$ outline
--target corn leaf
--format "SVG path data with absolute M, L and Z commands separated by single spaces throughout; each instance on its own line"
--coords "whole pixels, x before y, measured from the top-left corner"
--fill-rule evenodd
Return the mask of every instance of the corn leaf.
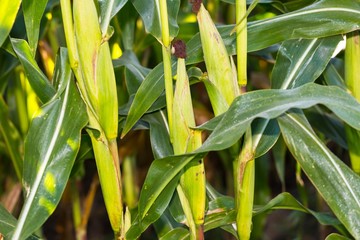
M 6 239 L 11 237 L 10 236 L 16 225 L 17 221 L 15 217 L 13 216 L 0 204 L 0 225 L 1 233 Z M 41 238 L 34 236 L 36 235 L 32 235 L 29 237 L 25 239 L 28 240 L 36 240 Z
M 327 203 L 334 213 L 356 240 L 360 238 L 360 177 L 355 173 L 331 152 L 325 145 L 314 133 L 304 116 L 301 112 L 293 112 L 282 116 L 278 119 L 281 130 L 286 143 L 289 149 L 311 181 Z
M 66 68 L 57 76 L 61 79 L 58 91 L 51 101 L 41 107 L 31 124 L 25 143 L 24 171 L 23 178 L 26 199 L 14 232 L 13 239 L 23 239 L 27 237 L 41 226 L 54 210 L 60 199 L 66 185 L 80 145 L 80 132 L 87 122 L 85 107 L 73 81 L 71 81 L 71 72 L 69 64 L 66 64 Z M 61 61 L 67 61 L 67 57 L 66 50 L 61 49 Z M 41 134 L 38 133 L 41 128 Z
M 9 34 L 15 21 L 21 2 L 21 0 L 4 0 L 1 2 L 0 9 L 0 47 L 2 46 Z
M 160 9 L 159 2 L 158 0 L 149 0 L 145 1 L 141 0 L 132 0 L 132 2 L 137 11 L 140 15 L 144 23 L 146 31 L 153 35 L 156 39 L 161 40 L 162 37 L 161 32 Z M 177 22 L 177 17 L 180 5 L 180 0 L 167 0 L 169 30 L 170 37 L 173 38 L 177 36 L 179 28 Z
M 121 9 L 127 2 L 129 0 L 99 0 L 100 7 L 101 13 L 100 11 L 101 26 L 101 30 L 103 35 L 106 34 L 111 18 L 113 18 Z
M 359 29 L 360 14 L 360 3 L 356 1 L 346 0 L 340 2 L 336 0 L 322 0 L 314 3 L 304 8 L 288 13 L 271 18 L 257 21 L 248 22 L 248 53 L 265 48 L 285 40 L 305 38 L 306 39 L 319 38 L 347 33 Z M 187 63 L 189 64 L 202 61 L 203 54 L 200 44 L 200 37 L 197 33 L 188 43 L 188 54 Z M 236 38 L 235 34 L 230 34 L 235 25 L 227 25 L 225 26 L 219 26 L 218 29 L 230 55 L 236 54 Z
M 130 131 L 135 124 L 141 117 L 151 106 L 154 103 L 164 90 L 164 82 L 163 63 L 158 64 L 146 77 L 136 93 L 134 100 L 130 108 L 122 134 L 123 136 Z M 172 68 L 172 72 L 176 72 L 176 64 L 173 64 Z
M 55 94 L 55 90 L 37 64 L 33 56 L 30 48 L 28 44 L 25 40 L 19 39 L 11 39 L 12 45 L 19 59 L 25 70 L 28 79 L 31 86 L 39 98 L 41 102 L 45 103 L 49 101 Z
M 331 37 L 310 39 L 299 39 L 286 41 L 280 46 L 273 71 L 272 70 L 271 82 L 272 88 L 286 89 L 298 87 L 308 82 L 312 82 L 319 77 L 326 67 L 330 60 L 338 44 L 343 39 L 340 35 Z
M 229 147 L 239 139 L 252 120 L 258 117 L 269 119 L 278 116 L 291 108 L 307 108 L 316 104 L 324 104 L 337 115 L 353 127 L 357 129 L 360 127 L 360 123 L 356 120 L 360 117 L 360 105 L 354 98 L 344 91 L 337 87 L 326 87 L 315 84 L 309 83 L 298 88 L 290 90 L 261 90 L 241 95 L 233 103 L 225 114 L 201 149 L 201 151 L 209 151 L 220 150 Z M 212 125 L 210 120 L 207 124 Z M 232 134 L 235 132 L 239 134 Z M 219 121 L 219 119 L 214 120 Z
M 35 1 L 31 0 L 23 0 L 22 3 L 22 9 L 24 14 L 26 30 L 29 44 L 31 51 L 33 56 L 35 56 L 36 51 L 39 37 L 40 23 L 46 7 L 48 0 L 39 0 Z

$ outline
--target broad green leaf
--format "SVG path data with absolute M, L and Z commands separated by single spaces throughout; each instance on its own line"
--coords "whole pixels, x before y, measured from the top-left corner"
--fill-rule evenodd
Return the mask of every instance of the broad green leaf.
M 113 18 L 127 2 L 129 0 L 99 0 L 100 7 L 101 11 L 100 15 L 101 23 L 101 29 L 103 36 L 107 32 L 111 18 Z
M 20 136 L 19 132 L 14 125 L 9 117 L 8 107 L 5 102 L 2 96 L 0 96 L 0 133 L 6 145 L 7 151 L 12 161 L 16 174 L 20 181 L 22 180 L 23 160 L 20 154 L 22 152 L 23 142 Z
M 324 71 L 323 74 L 324 79 L 327 85 L 337 86 L 342 88 L 345 89 L 346 89 L 346 87 L 343 79 L 340 74 L 335 67 L 333 62 L 330 62 Z
M 319 192 L 337 217 L 352 235 L 356 239 L 360 239 L 360 177 L 356 174 L 330 151 L 326 146 L 315 134 L 303 114 L 293 112 L 279 117 L 278 120 L 283 137 L 290 151 L 301 166 L 302 169 Z
M 143 120 L 149 123 L 150 125 L 150 138 L 152 149 L 153 154 L 155 158 L 156 159 L 163 158 L 167 156 L 173 155 L 173 149 L 169 139 L 168 125 L 165 114 L 163 111 L 158 111 L 160 112 L 155 112 L 155 113 L 144 116 Z
M 255 158 L 256 158 L 260 157 L 268 152 L 274 145 L 278 139 L 280 131 L 277 123 L 275 119 L 269 120 L 264 130 L 263 125 L 264 119 L 257 119 L 253 122 L 252 127 L 252 133 L 254 137 L 258 135 L 262 135 L 261 136 L 260 140 L 256 146 L 256 149 L 253 145 L 253 149 L 255 149 Z
M 308 82 L 312 82 L 319 77 L 326 67 L 332 56 L 338 44 L 343 39 L 340 35 L 331 37 L 310 39 L 298 39 L 285 41 L 280 47 L 272 74 L 271 81 L 272 88 L 284 89 L 295 88 Z
M 303 38 L 308 39 L 319 38 L 347 33 L 359 29 L 360 13 L 360 3 L 356 1 L 350 0 L 336 1 L 338 0 L 321 0 L 299 10 L 277 16 L 272 18 L 256 21 L 248 22 L 248 52 L 252 52 L 258 50 L 263 49 L 272 45 L 286 40 Z M 187 43 L 188 55 L 187 62 L 188 64 L 202 61 L 202 53 L 199 34 L 197 34 Z M 218 29 L 230 55 L 236 54 L 236 38 L 235 34 L 230 34 L 235 25 L 228 25 L 224 26 L 219 26 Z
M 2 1 L 0 5 L 0 47 L 2 46 L 9 34 L 15 21 L 21 2 L 21 0 L 2 0 Z
M 321 86 L 313 83 L 309 83 L 293 90 L 260 90 L 244 94 L 235 99 L 233 103 L 217 125 L 213 132 L 205 142 L 199 151 L 214 151 L 227 148 L 234 144 L 241 136 L 249 125 L 252 120 L 258 117 L 267 119 L 276 117 L 291 108 L 307 108 L 316 104 L 324 104 L 337 115 L 354 128 L 359 129 L 360 123 L 357 119 L 360 115 L 360 106 L 358 102 L 346 92 L 337 87 Z M 207 124 L 212 125 L 210 120 Z M 214 120 L 219 121 L 219 119 Z
M 161 94 L 164 90 L 164 82 L 163 63 L 158 64 L 146 77 L 136 93 L 134 100 L 130 108 L 122 134 L 123 136 L 130 131 L 135 124 L 141 117 L 151 106 Z M 173 64 L 172 68 L 172 72 L 176 72 L 176 64 Z
M 81 129 L 86 125 L 87 121 L 85 107 L 73 81 L 71 79 L 71 68 L 66 62 L 68 58 L 65 48 L 60 50 L 62 64 L 57 64 L 57 67 L 62 66 L 66 66 L 57 77 L 63 80 L 59 81 L 58 93 L 47 103 L 41 107 L 31 124 L 25 143 L 24 169 L 23 178 L 26 198 L 12 239 L 24 239 L 40 227 L 55 209 L 60 199 L 65 187 L 71 171 L 74 161 L 79 149 Z
M 0 204 L 0 228 L 1 233 L 6 239 L 10 238 L 10 236 L 14 229 L 17 222 L 16 218 L 13 216 Z M 30 237 L 26 238 L 28 240 L 34 240 L 41 239 L 32 234 Z
M 254 216 L 266 213 L 272 210 L 293 210 L 302 212 L 310 214 L 314 216 L 320 224 L 325 225 L 330 225 L 337 228 L 341 230 L 341 223 L 334 216 L 327 213 L 321 213 L 313 211 L 302 204 L 294 197 L 289 193 L 283 192 L 271 200 L 264 206 L 254 206 Z
M 135 33 L 136 27 L 135 25 L 138 18 L 138 14 L 130 1 L 128 1 L 123 7 L 120 12 L 117 16 L 117 21 L 119 22 L 121 31 L 121 42 L 122 40 L 124 50 L 132 50 L 134 45 L 135 37 Z
M 134 6 L 140 15 L 144 23 L 146 31 L 153 35 L 157 39 L 161 42 L 162 35 L 161 34 L 160 10 L 159 1 L 157 0 L 149 0 L 145 1 L 141 0 L 131 0 Z M 180 5 L 180 0 L 167 0 L 169 30 L 170 37 L 172 38 L 176 37 L 178 33 L 178 29 L 177 18 Z
M 270 36 L 266 38 L 259 38 L 249 39 L 249 41 L 254 47 L 250 47 L 250 49 L 257 50 L 264 47 L 255 47 L 257 45 L 271 45 L 275 43 L 280 42 L 286 39 L 307 38 L 319 38 L 334 35 L 347 33 L 359 28 L 358 21 L 359 21 L 360 3 L 356 1 L 348 0 L 339 1 L 335 0 L 320 0 L 304 8 L 288 13 L 277 16 L 273 18 L 257 21 L 249 23 L 248 28 L 248 36 L 261 34 L 261 36 Z M 254 39 L 254 43 L 250 41 Z
M 22 3 L 22 8 L 24 15 L 26 29 L 28 40 L 32 55 L 35 57 L 39 36 L 40 23 L 46 7 L 48 0 L 35 0 L 37 1 L 29 0 L 23 0 Z
M 29 46 L 25 40 L 19 39 L 11 39 L 12 45 L 19 59 L 25 70 L 28 79 L 30 84 L 42 103 L 48 102 L 55 94 L 55 90 L 37 64 L 32 54 Z

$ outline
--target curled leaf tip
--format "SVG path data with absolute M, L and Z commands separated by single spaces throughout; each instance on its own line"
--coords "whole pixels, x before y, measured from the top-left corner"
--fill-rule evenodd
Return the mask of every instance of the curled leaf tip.
M 189 0 L 189 1 L 192 5 L 192 10 L 194 13 L 198 13 L 198 10 L 199 12 L 201 6 L 202 0 Z
M 175 40 L 174 42 L 173 40 L 172 47 L 172 53 L 178 58 L 184 58 L 185 60 L 186 56 L 186 45 L 184 41 L 182 40 Z

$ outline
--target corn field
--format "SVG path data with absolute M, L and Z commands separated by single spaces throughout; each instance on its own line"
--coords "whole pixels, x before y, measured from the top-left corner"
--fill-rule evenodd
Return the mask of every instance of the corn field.
M 200 240 L 209 239 L 360 239 L 360 74 L 360 1 L 356 0 L 56 0 L 0 0 L 0 239 L 62 239 L 159 239 L 163 240 L 182 239 Z

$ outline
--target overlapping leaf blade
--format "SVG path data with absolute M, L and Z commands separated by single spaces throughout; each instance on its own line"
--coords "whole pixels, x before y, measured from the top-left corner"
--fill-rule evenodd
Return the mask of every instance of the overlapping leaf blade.
M 329 150 L 314 133 L 309 124 L 301 112 L 285 114 L 278 119 L 279 124 L 286 143 L 291 152 L 299 163 L 306 174 L 323 197 L 338 218 L 352 235 L 356 239 L 360 238 L 360 177 L 356 174 Z
M 239 139 L 249 125 L 252 120 L 258 117 L 263 118 L 274 118 L 278 116 L 291 108 L 307 108 L 316 104 L 324 104 L 345 121 L 346 121 L 353 127 L 358 129 L 360 126 L 358 120 L 360 113 L 359 103 L 346 92 L 337 87 L 327 87 L 310 83 L 301 87 L 290 90 L 261 90 L 244 94 L 235 99 L 233 103 L 225 114 L 201 149 L 201 151 L 209 151 L 220 150 L 229 147 Z M 211 120 L 204 126 L 212 124 Z
M 23 0 L 22 3 L 22 7 L 24 15 L 27 35 L 30 48 L 33 55 L 34 57 L 36 51 L 39 37 L 40 25 L 41 20 L 47 4 L 48 0 L 39 0 L 35 1 L 31 0 Z
M 11 39 L 12 45 L 20 61 L 24 68 L 30 84 L 35 92 L 39 98 L 43 103 L 47 102 L 55 95 L 55 90 L 37 64 L 33 56 L 30 48 L 26 41 L 21 39 Z
M 141 0 L 131 0 L 134 6 L 142 18 L 147 32 L 151 33 L 154 37 L 160 40 L 162 35 L 161 34 L 160 10 L 158 0 L 149 0 L 145 1 Z M 177 17 L 180 5 L 180 0 L 167 0 L 169 30 L 170 37 L 174 37 L 178 34 L 178 30 Z
M 80 145 L 80 132 L 87 122 L 85 107 L 73 81 L 71 81 L 71 72 L 69 64 L 58 64 L 67 67 L 61 71 L 59 85 L 57 94 L 47 103 L 41 108 L 33 120 L 28 133 L 25 143 L 25 152 L 23 181 L 26 194 L 26 198 L 12 239 L 25 238 L 41 226 L 47 218 L 51 215 L 59 201 L 67 182 L 76 156 Z M 61 51 L 62 56 L 60 61 L 67 61 L 67 54 L 63 48 Z
M 310 39 L 303 39 L 289 40 L 284 42 L 279 49 L 274 68 L 272 72 L 272 88 L 285 89 L 298 87 L 308 82 L 311 82 L 318 78 L 324 70 L 329 62 L 338 44 L 343 38 L 339 35 L 330 37 Z
M 105 34 L 109 26 L 110 21 L 121 9 L 127 2 L 129 0 L 99 0 L 99 2 L 101 10 L 100 16 L 101 20 L 101 29 L 103 34 Z
M 17 221 L 15 217 L 13 216 L 0 204 L 0 229 L 2 236 L 3 234 L 5 238 L 10 238 L 10 235 L 14 229 L 16 225 Z M 34 240 L 41 239 L 33 235 L 31 235 L 31 236 L 26 239 L 29 240 Z
M 277 16 L 273 18 L 250 22 L 248 22 L 248 52 L 260 50 L 285 40 L 305 38 L 307 39 L 318 38 L 342 34 L 359 29 L 360 11 L 360 4 L 358 1 L 346 0 L 342 1 L 330 0 L 323 0 L 314 3 L 305 8 L 295 11 Z M 202 61 L 202 51 L 199 43 L 200 38 L 198 33 L 188 42 L 188 63 L 194 63 Z M 235 34 L 230 34 L 235 26 L 233 25 L 219 26 L 219 31 L 227 47 L 228 52 L 232 55 L 236 53 Z

